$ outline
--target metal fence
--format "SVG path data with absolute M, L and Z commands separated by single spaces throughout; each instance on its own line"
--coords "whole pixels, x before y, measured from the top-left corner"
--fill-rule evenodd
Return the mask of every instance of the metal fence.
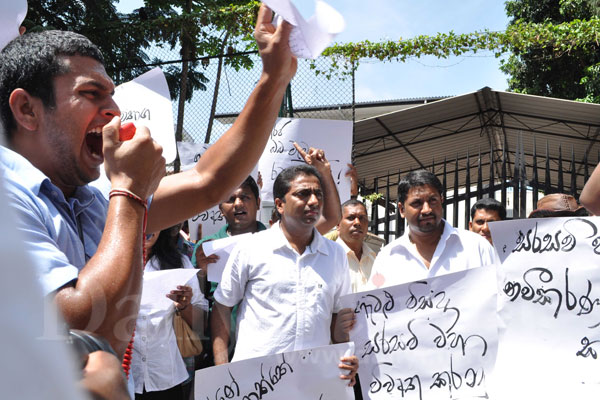
M 218 88 L 215 87 L 219 66 L 219 57 L 201 59 L 197 64 L 196 70 L 204 75 L 206 90 L 197 90 L 193 93 L 191 101 L 184 103 L 183 131 L 182 140 L 199 143 L 213 143 L 227 130 L 241 110 L 260 77 L 262 66 L 259 54 L 245 54 L 252 62 L 253 66 L 250 70 L 242 68 L 237 70 L 223 62 Z M 307 118 L 340 119 L 352 120 L 352 109 L 341 106 L 353 103 L 353 75 L 336 75 L 328 77 L 324 71 L 328 71 L 332 61 L 324 56 L 312 62 L 305 60 L 299 60 L 297 72 L 291 83 L 285 96 L 280 115 Z M 157 47 L 146 50 L 151 59 L 174 60 L 158 65 L 167 71 L 170 66 L 181 66 L 181 61 L 178 52 Z M 178 107 L 178 100 L 173 98 L 173 111 L 175 120 L 177 119 Z M 211 125 L 211 108 L 216 100 L 214 118 Z M 218 90 L 218 97 L 214 98 L 215 90 Z M 180 84 L 172 80 L 169 84 Z M 225 61 L 230 56 L 223 56 Z
M 490 149 L 490 154 L 470 154 L 460 159 L 437 162 L 429 167 L 443 182 L 445 200 L 443 205 L 444 217 L 455 227 L 461 226 L 468 227 L 471 204 L 483 197 L 494 197 L 506 207 L 509 218 L 524 218 L 533 209 L 541 195 L 558 192 L 571 194 L 578 198 L 576 182 L 578 178 L 587 181 L 590 171 L 600 159 L 600 154 L 593 160 L 575 160 L 573 156 L 555 159 L 545 154 L 538 154 L 535 147 L 528 153 L 533 155 L 533 161 L 523 156 L 524 151 L 522 147 L 515 149 L 501 149 L 503 157 L 491 156 L 495 149 Z M 260 77 L 261 69 L 260 57 L 254 53 L 248 55 L 254 66 L 250 69 L 237 70 L 224 64 L 218 87 L 218 96 L 214 97 L 219 58 L 202 59 L 197 68 L 206 76 L 205 89 L 194 91 L 191 101 L 184 103 L 183 133 L 182 140 L 199 143 L 213 143 L 229 128 L 241 110 Z M 325 71 L 330 69 L 332 59 L 321 57 L 314 61 L 299 60 L 298 70 L 283 100 L 280 116 L 291 117 L 354 120 L 355 91 L 353 74 L 328 76 L 324 73 L 317 74 L 314 70 Z M 405 224 L 394 203 L 385 199 L 396 198 L 396 193 L 390 196 L 389 174 L 386 182 L 384 177 L 376 178 L 373 186 L 375 193 L 380 188 L 384 190 L 384 197 L 372 206 L 370 232 L 382 236 L 387 242 L 404 234 Z M 158 47 L 149 51 L 150 56 L 162 59 L 173 59 L 172 64 L 182 63 L 177 52 L 165 54 L 165 50 Z M 496 161 L 487 165 L 490 173 L 482 173 L 482 157 L 487 157 Z M 466 174 L 466 181 L 459 184 L 458 174 Z M 178 112 L 178 101 L 173 101 L 174 117 Z M 211 109 L 215 100 L 213 120 L 211 125 Z M 507 163 L 508 153 L 514 162 Z M 399 177 L 410 171 L 399 171 Z M 171 63 L 163 63 L 163 67 L 168 68 Z
M 536 146 L 531 149 L 532 159 L 528 164 L 525 154 L 525 150 L 522 144 L 511 150 L 507 148 L 501 150 L 501 157 L 493 158 L 494 149 L 490 148 L 488 154 L 477 153 L 467 154 L 465 167 L 459 167 L 459 159 L 445 161 L 442 166 L 438 163 L 427 168 L 441 180 L 445 199 L 443 203 L 443 216 L 455 227 L 463 226 L 467 230 L 470 219 L 470 211 L 472 204 L 485 197 L 495 198 L 507 208 L 507 219 L 526 218 L 536 207 L 538 200 L 545 195 L 553 193 L 567 193 L 579 199 L 577 180 L 582 178 L 586 183 L 592 170 L 600 161 L 600 152 L 593 156 L 594 160 L 588 160 L 587 152 L 582 160 L 576 160 L 573 151 L 566 151 L 567 156 L 563 157 L 562 146 L 556 161 L 548 153 L 548 147 L 546 143 L 546 151 L 540 155 Z M 382 199 L 372 203 L 370 229 L 373 234 L 382 236 L 386 243 L 404 234 L 406 223 L 398 211 L 396 204 L 385 199 L 398 198 L 398 193 L 390 193 L 389 176 L 385 180 L 376 177 L 373 186 L 377 193 L 379 188 L 385 187 Z M 498 161 L 487 164 L 490 173 L 483 172 L 482 160 L 485 156 Z M 459 175 L 465 174 L 464 186 L 459 184 Z M 404 175 L 411 171 L 398 171 L 398 180 Z M 509 153 L 514 162 L 508 163 Z

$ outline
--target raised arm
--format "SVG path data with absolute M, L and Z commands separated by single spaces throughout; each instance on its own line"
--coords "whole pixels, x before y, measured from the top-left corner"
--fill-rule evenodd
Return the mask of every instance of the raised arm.
M 110 198 L 104 231 L 96 252 L 81 270 L 76 281 L 58 289 L 55 300 L 70 328 L 91 330 L 106 338 L 119 356 L 123 355 L 133 331 L 138 310 L 142 283 L 142 250 L 144 207 L 141 203 L 129 197 L 120 195 Z M 140 128 L 133 139 L 127 142 L 118 142 L 119 117 L 115 118 L 103 128 L 103 150 L 107 175 L 113 188 L 125 189 L 144 199 L 152 194 L 164 173 L 165 161 L 162 155 L 162 148 L 152 140 L 147 129 Z
M 346 176 L 350 179 L 351 183 L 350 195 L 351 199 L 356 199 L 358 196 L 359 191 L 358 182 L 358 174 L 356 168 L 353 164 L 346 164 L 349 168 L 349 170 L 345 173 L 345 177 Z
M 339 223 L 342 215 L 339 194 L 332 175 L 329 161 L 326 158 L 323 149 L 309 148 L 307 153 L 296 143 L 294 143 L 295 148 L 305 161 L 306 163 L 315 167 L 321 175 L 323 187 L 324 199 L 323 211 L 321 216 L 315 227 L 321 234 L 325 234 L 331 229 Z
M 588 211 L 594 215 L 600 215 L 600 164 L 594 169 L 592 174 L 586 183 L 581 193 L 579 201 Z
M 275 28 L 272 22 L 272 11 L 262 4 L 259 12 L 255 34 L 263 65 L 263 71 L 256 87 L 250 96 L 244 108 L 231 128 L 214 144 L 204 154 L 193 169 L 164 178 L 155 194 L 148 224 L 151 231 L 156 231 L 188 218 L 220 202 L 234 190 L 250 173 L 263 151 L 277 116 L 286 87 L 295 73 L 298 61 L 293 57 L 289 47 L 289 35 L 292 27 L 286 21 Z

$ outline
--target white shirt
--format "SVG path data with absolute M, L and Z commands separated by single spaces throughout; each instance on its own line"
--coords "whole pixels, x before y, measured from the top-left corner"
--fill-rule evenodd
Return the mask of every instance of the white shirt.
M 362 244 L 362 255 L 360 261 L 357 257 L 353 250 L 348 247 L 340 236 L 336 242 L 341 245 L 347 254 L 350 271 L 351 285 L 352 293 L 355 293 L 368 290 L 369 280 L 376 256 L 376 252 L 371 249 L 364 241 Z
M 189 375 L 182 357 L 178 348 L 173 328 L 173 318 L 175 310 L 174 306 L 166 310 L 153 309 L 151 304 L 146 305 L 142 304 L 137 318 L 134 342 L 134 348 L 131 367 L 136 393 L 143 393 L 144 385 L 147 392 L 168 389 L 181 383 L 187 379 Z M 197 277 L 193 276 L 187 284 L 193 291 L 191 304 L 208 311 L 208 303 L 200 290 Z M 146 263 L 145 271 L 149 272 L 161 270 L 158 258 L 154 257 Z M 191 262 L 187 257 L 182 255 L 183 268 L 193 268 Z
M 238 312 L 237 327 L 237 341 L 233 361 L 331 344 L 330 326 L 333 314 L 341 310 L 340 297 L 350 293 L 350 279 L 346 254 L 338 244 L 324 238 L 313 228 L 314 239 L 300 256 L 290 245 L 277 223 L 271 229 L 257 233 L 237 245 L 229 257 L 220 283 L 214 294 L 215 300 L 226 306 L 231 307 L 241 302 Z
M 497 257 L 494 249 L 484 237 L 469 231 L 455 228 L 443 219 L 444 229 L 430 263 L 429 270 L 425 265 L 417 251 L 416 246 L 410 242 L 408 232 L 384 247 L 377 256 L 374 264 L 369 285 L 369 289 L 391 286 L 460 271 L 477 267 L 498 264 Z

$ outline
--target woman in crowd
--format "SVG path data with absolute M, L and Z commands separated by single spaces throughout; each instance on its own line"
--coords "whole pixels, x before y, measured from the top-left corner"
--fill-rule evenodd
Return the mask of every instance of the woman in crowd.
M 165 295 L 174 302 L 166 311 L 155 306 L 156 302 L 142 303 L 136 323 L 132 370 L 135 386 L 136 400 L 161 399 L 188 399 L 191 384 L 187 382 L 189 375 L 184 361 L 179 351 L 173 327 L 173 319 L 176 309 L 188 324 L 199 331 L 203 320 L 203 310 L 207 309 L 208 304 L 199 287 L 198 280 L 195 275 L 186 285 L 179 286 Z M 146 242 L 147 260 L 145 272 L 182 268 L 193 268 L 189 258 L 181 253 L 178 248 L 178 241 L 181 225 L 177 225 L 150 236 Z

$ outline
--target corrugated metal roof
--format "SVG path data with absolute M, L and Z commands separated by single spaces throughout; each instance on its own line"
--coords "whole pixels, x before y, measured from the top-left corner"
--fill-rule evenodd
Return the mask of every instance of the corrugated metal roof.
M 408 109 L 381 115 L 355 123 L 353 157 L 360 176 L 368 189 L 374 189 L 374 179 L 379 177 L 378 190 L 383 193 L 389 175 L 390 182 L 390 198 L 395 199 L 398 174 L 404 174 L 411 170 L 425 167 L 440 175 L 444 169 L 443 160 L 448 160 L 447 170 L 452 180 L 455 168 L 455 159 L 458 159 L 459 185 L 465 186 L 465 169 L 469 155 L 469 166 L 475 166 L 481 160 L 483 180 L 489 179 L 490 150 L 493 145 L 494 152 L 492 156 L 496 177 L 500 176 L 500 162 L 504 148 L 509 162 L 507 174 L 511 178 L 514 167 L 514 154 L 521 140 L 529 180 L 533 173 L 534 142 L 537 156 L 546 155 L 546 145 L 551 161 L 551 181 L 556 182 L 559 165 L 559 157 L 562 156 L 562 170 L 570 173 L 571 151 L 574 157 L 578 174 L 576 183 L 579 190 L 583 187 L 583 160 L 587 153 L 590 171 L 598 161 L 600 126 L 600 105 L 536 96 L 494 91 L 486 87 L 479 91 L 413 107 Z M 543 167 L 543 160 L 538 156 L 537 167 Z M 544 183 L 544 176 L 540 176 L 537 182 Z M 471 176 L 471 185 L 478 177 Z

